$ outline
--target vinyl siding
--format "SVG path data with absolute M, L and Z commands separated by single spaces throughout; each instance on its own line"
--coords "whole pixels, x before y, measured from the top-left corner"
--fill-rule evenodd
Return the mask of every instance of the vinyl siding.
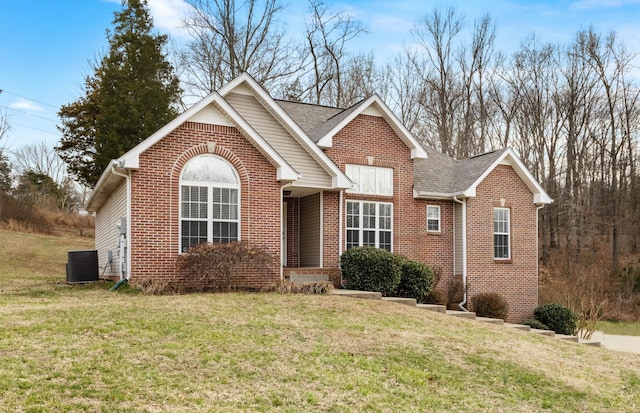
M 126 184 L 125 180 L 114 192 L 105 204 L 96 212 L 96 234 L 95 245 L 98 252 L 98 259 L 101 276 L 105 267 L 104 276 L 119 275 L 119 230 L 116 225 L 120 222 L 120 218 L 126 218 L 127 202 L 126 197 L 127 195 Z M 113 260 L 111 266 L 107 266 L 109 249 L 113 250 Z
M 230 93 L 225 98 L 244 119 L 302 176 L 299 180 L 293 183 L 294 186 L 321 188 L 332 188 L 332 178 L 318 163 L 291 135 L 259 102 L 255 97 L 236 93 Z
M 458 203 L 454 203 L 454 275 L 461 275 L 463 272 L 463 229 L 462 215 L 463 205 Z
M 210 124 L 228 126 L 233 126 L 233 124 L 211 104 L 198 112 L 188 120 L 192 122 Z
M 300 199 L 300 220 L 299 224 L 300 232 L 300 267 L 320 267 L 320 194 L 314 194 Z

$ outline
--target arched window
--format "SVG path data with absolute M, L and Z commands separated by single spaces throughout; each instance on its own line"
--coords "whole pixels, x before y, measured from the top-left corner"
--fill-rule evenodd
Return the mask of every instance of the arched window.
M 239 240 L 239 178 L 233 166 L 225 160 L 217 156 L 211 155 L 201 155 L 190 160 L 183 169 L 180 182 L 180 250 L 185 253 L 191 245 L 207 242 L 230 242 Z

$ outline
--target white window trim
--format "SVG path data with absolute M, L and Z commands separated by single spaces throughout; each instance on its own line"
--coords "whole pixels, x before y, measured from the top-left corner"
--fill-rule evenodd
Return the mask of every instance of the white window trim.
M 511 209 L 504 207 L 494 207 L 492 211 L 494 213 L 493 218 L 493 222 L 494 228 L 493 233 L 494 239 L 492 244 L 493 250 L 493 256 L 494 260 L 511 260 L 512 253 L 511 246 Z M 507 212 L 507 232 L 496 232 L 495 227 L 495 210 L 503 210 Z M 496 257 L 496 253 L 495 249 L 496 245 L 495 240 L 495 235 L 507 235 L 507 250 L 508 252 L 507 257 Z
M 355 183 L 354 187 L 346 190 L 347 193 L 375 195 L 388 196 L 393 196 L 393 168 L 350 164 L 345 164 L 345 174 Z M 360 177 L 364 171 L 373 172 L 375 175 L 374 179 L 375 185 L 375 189 L 373 192 L 369 191 L 362 191 L 361 186 Z M 388 191 L 380 191 L 380 181 L 383 173 L 386 173 L 390 174 L 389 185 Z
M 441 221 L 441 209 L 440 205 L 427 205 L 426 210 L 426 220 L 427 231 L 433 233 L 440 233 L 442 228 Z M 437 230 L 430 230 L 429 227 L 429 209 L 431 208 L 437 208 L 437 212 L 438 214 L 437 218 L 438 228 Z M 435 220 L 435 218 L 431 218 L 431 220 Z
M 358 246 L 363 246 L 363 233 L 365 229 L 363 226 L 363 209 L 362 204 L 367 203 L 376 205 L 376 211 L 375 228 L 368 228 L 365 230 L 371 230 L 375 231 L 375 247 L 380 249 L 380 231 L 389 232 L 391 233 L 390 242 L 390 252 L 393 252 L 394 248 L 393 237 L 394 239 L 393 203 L 389 202 L 365 201 L 359 200 L 348 200 L 347 203 L 356 203 L 360 204 L 359 209 L 359 227 L 351 227 L 345 226 L 346 231 L 353 230 L 358 230 Z M 379 220 L 380 216 L 379 212 L 380 210 L 380 205 L 386 205 L 390 206 L 390 229 L 381 229 Z M 345 238 L 345 240 L 345 246 L 347 243 Z M 344 210 L 347 211 L 348 207 Z M 345 218 L 345 224 L 347 221 Z
M 182 186 L 188 186 L 207 187 L 208 196 L 207 211 L 208 218 L 206 219 L 207 225 L 207 242 L 211 242 L 213 235 L 213 217 L 212 188 L 228 188 L 237 189 L 238 217 L 236 220 L 214 220 L 217 222 L 237 222 L 237 241 L 241 241 L 241 189 L 240 178 L 234 166 L 228 161 L 220 156 L 209 154 L 205 154 L 192 158 L 183 166 L 183 170 L 180 175 L 179 187 L 178 212 L 178 253 L 183 255 L 182 246 L 182 224 L 183 220 L 200 221 L 206 221 L 203 219 L 182 218 L 182 204 L 183 200 L 182 191 Z M 182 178 L 183 171 L 189 161 L 204 156 L 218 158 L 229 165 L 235 176 L 237 184 L 184 180 Z

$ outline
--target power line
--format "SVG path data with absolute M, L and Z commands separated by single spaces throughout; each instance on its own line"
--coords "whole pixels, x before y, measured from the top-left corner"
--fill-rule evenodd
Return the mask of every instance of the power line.
M 31 126 L 13 122 L 10 123 L 13 125 L 15 125 L 30 129 L 31 129 L 49 134 L 56 136 L 60 136 L 60 134 L 49 131 L 42 129 L 36 128 Z
M 56 120 L 37 115 L 24 111 L 7 106 L 3 105 L 0 105 L 0 107 L 10 110 L 27 115 L 49 121 L 55 123 L 59 122 Z
M 57 109 L 60 107 L 45 102 L 34 99 L 29 98 L 21 95 L 10 92 L 4 89 L 0 89 L 0 94 L 4 93 L 34 102 Z

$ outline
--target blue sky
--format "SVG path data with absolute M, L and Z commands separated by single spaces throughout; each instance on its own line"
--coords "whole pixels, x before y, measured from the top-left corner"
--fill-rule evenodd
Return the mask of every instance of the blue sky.
M 12 129 L 0 144 L 10 149 L 42 141 L 55 145 L 60 137 L 56 127 L 58 122 L 57 113 L 60 105 L 72 102 L 82 95 L 82 85 L 85 77 L 91 74 L 88 61 L 107 49 L 105 30 L 111 27 L 113 13 L 121 8 L 119 0 L 0 0 L 0 90 L 0 110 L 7 113 Z M 351 1 L 327 0 L 328 4 L 338 9 L 348 9 L 371 31 L 353 44 L 354 49 L 366 52 L 373 51 L 380 62 L 402 48 L 403 44 L 410 42 L 409 32 L 415 21 L 436 6 L 454 6 L 469 24 L 488 12 L 497 24 L 497 49 L 507 52 L 513 51 L 526 36 L 534 32 L 545 42 L 569 42 L 576 32 L 591 25 L 604 33 L 614 29 L 629 48 L 640 49 L 640 0 L 567 0 L 553 1 L 491 0 L 458 0 L 431 2 L 423 0 L 361 0 Z M 168 34 L 177 41 L 185 40 L 179 28 L 179 16 L 187 9 L 182 0 L 149 0 L 149 6 L 158 31 Z M 287 12 L 283 17 L 290 27 L 302 27 L 307 8 L 305 0 L 288 0 Z

